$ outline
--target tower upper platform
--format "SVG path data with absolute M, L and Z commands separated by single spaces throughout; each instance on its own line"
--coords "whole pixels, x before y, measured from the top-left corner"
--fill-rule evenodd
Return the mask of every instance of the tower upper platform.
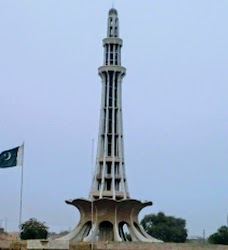
M 102 77 L 101 73 L 106 73 L 107 71 L 114 70 L 113 66 L 120 66 L 118 67 L 118 71 L 119 70 L 125 74 L 125 70 L 126 71 L 124 67 L 121 67 L 121 50 L 123 43 L 122 39 L 119 38 L 119 23 L 118 14 L 116 9 L 113 8 L 109 10 L 107 26 L 107 37 L 103 39 L 104 55 L 104 61 L 103 66 L 99 68 L 99 73 Z M 115 71 L 117 68 L 115 67 Z

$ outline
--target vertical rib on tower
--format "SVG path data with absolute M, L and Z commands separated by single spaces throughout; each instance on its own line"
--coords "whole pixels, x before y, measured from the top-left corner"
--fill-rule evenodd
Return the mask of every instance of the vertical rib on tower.
M 107 38 L 103 39 L 104 55 L 104 59 L 103 66 L 98 69 L 102 82 L 102 96 L 100 114 L 100 119 L 98 141 L 96 161 L 96 167 L 93 179 L 92 186 L 89 197 L 93 199 L 109 198 L 117 200 L 130 198 L 129 197 L 125 170 L 123 136 L 122 107 L 122 80 L 125 74 L 126 70 L 125 68 L 121 66 L 121 55 L 122 39 L 119 38 L 119 29 L 118 14 L 115 9 L 110 9 L 108 19 Z

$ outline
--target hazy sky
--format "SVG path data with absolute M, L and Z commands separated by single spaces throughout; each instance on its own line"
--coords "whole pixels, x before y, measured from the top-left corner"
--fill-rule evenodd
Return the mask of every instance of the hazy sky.
M 139 218 L 146 214 L 161 212 L 186 219 L 189 235 L 202 235 L 205 228 L 207 236 L 216 231 L 218 227 L 225 224 L 228 211 L 228 77 L 228 0 L 142 0 L 138 1 L 116 0 L 115 7 L 118 11 L 120 20 L 120 36 L 124 41 L 122 52 L 122 65 L 127 68 L 127 75 L 123 82 L 123 104 L 126 170 L 131 198 L 153 201 L 154 205 L 143 210 Z M 97 141 L 101 90 L 101 81 L 97 73 L 97 68 L 102 65 L 103 59 L 102 39 L 106 37 L 106 30 L 108 11 L 112 6 L 112 0 L 0 0 L 0 105 L 1 109 L 0 130 L 0 151 L 18 146 L 25 140 L 23 220 L 33 217 L 45 222 L 53 230 L 58 231 L 73 228 L 79 220 L 79 214 L 75 207 L 66 205 L 64 200 L 88 196 L 92 177 L 91 149 L 92 137 Z M 0 169 L 0 223 L 4 226 L 3 220 L 7 218 L 9 230 L 17 230 L 19 209 L 20 173 L 21 167 L 9 169 Z

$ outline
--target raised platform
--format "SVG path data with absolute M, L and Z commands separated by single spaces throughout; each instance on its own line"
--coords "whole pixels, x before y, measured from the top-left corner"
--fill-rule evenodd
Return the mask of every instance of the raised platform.
M 131 242 L 127 243 L 123 242 L 98 242 L 93 245 L 93 250 L 228 250 L 228 246 L 222 245 L 197 244 L 193 243 L 185 243 L 181 244 L 171 243 L 153 243 Z M 29 249 L 25 241 L 0 241 L 0 250 L 25 250 Z M 68 245 L 69 250 L 91 250 L 92 248 L 90 243 L 84 242 L 79 242 L 77 243 Z M 33 243 L 33 248 L 38 250 L 43 249 L 48 250 L 47 246 L 54 246 L 57 248 L 49 248 L 52 249 L 60 249 L 65 246 L 59 244 L 55 241 L 49 241 L 45 248 L 42 244 L 38 243 L 35 248 L 35 245 Z
M 228 250 L 228 246 L 220 245 L 201 244 L 187 243 L 161 243 L 131 242 L 126 243 L 124 242 L 99 242 L 94 245 L 94 250 Z

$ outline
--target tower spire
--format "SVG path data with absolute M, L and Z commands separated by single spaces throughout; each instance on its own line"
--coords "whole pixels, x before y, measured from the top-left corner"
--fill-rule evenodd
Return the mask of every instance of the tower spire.
M 108 26 L 107 37 L 118 37 L 119 35 L 119 28 L 118 13 L 116 9 L 112 8 L 113 9 L 110 9 L 109 13 L 108 22 Z

